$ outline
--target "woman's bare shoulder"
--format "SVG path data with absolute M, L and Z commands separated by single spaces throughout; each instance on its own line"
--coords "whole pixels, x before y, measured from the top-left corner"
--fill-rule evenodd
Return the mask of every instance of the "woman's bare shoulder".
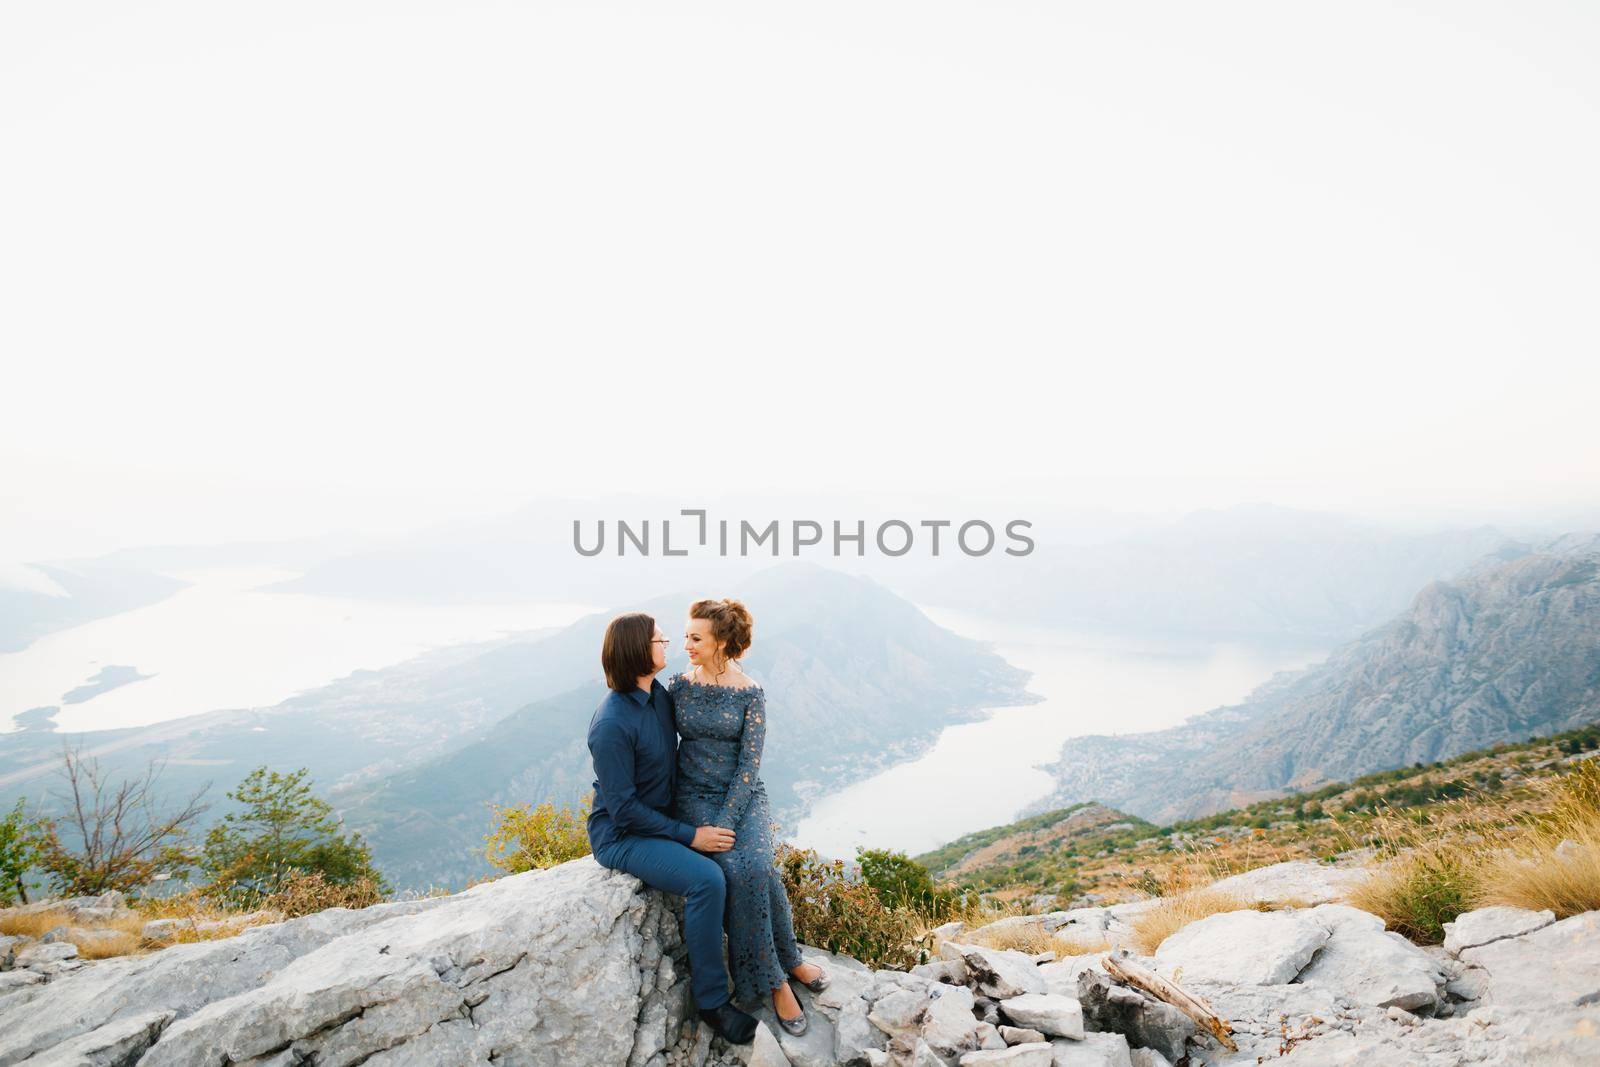
M 681 678 L 683 682 L 700 686 L 704 688 L 740 691 L 754 689 L 761 689 L 761 685 L 748 675 L 740 674 L 738 679 L 718 683 L 705 682 L 695 677 L 692 672 L 684 672 L 675 678 Z

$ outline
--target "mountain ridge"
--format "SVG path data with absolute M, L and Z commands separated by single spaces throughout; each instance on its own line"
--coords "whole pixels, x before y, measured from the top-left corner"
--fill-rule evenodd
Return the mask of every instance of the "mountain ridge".
M 1416 594 L 1409 611 L 1337 649 L 1321 664 L 1271 679 L 1239 704 L 1214 709 L 1173 728 L 1148 734 L 1073 738 L 1049 769 L 1059 784 L 1049 795 L 1023 809 L 1029 815 L 1092 799 L 1156 821 L 1191 817 L 1416 761 L 1429 762 L 1500 741 L 1556 732 L 1600 719 L 1600 536 L 1562 537 L 1509 560 L 1487 559 L 1456 581 L 1433 581 Z

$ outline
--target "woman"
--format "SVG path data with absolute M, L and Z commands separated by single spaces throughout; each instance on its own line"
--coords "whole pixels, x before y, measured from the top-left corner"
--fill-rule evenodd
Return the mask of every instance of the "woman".
M 768 995 L 780 1024 L 789 1034 L 801 1035 L 808 1029 L 805 1015 L 784 976 L 785 971 L 816 992 L 828 985 L 820 967 L 803 961 L 794 935 L 789 901 L 774 860 L 768 801 L 759 773 L 766 726 L 765 696 L 761 686 L 745 675 L 736 662 L 751 647 L 752 618 L 742 602 L 727 599 L 697 601 L 690 607 L 685 642 L 692 669 L 669 682 L 679 737 L 676 816 L 691 824 L 719 826 L 734 831 L 733 849 L 711 854 L 726 875 L 729 960 L 736 1002 L 752 1003 Z

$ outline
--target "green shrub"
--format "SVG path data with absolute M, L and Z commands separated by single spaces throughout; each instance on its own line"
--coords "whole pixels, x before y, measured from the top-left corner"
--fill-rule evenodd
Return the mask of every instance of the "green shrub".
M 798 849 L 781 842 L 774 857 L 790 901 L 795 935 L 800 942 L 852 957 L 874 968 L 907 969 L 928 960 L 926 924 L 914 909 L 886 905 L 877 887 L 851 874 L 843 860 L 823 861 L 813 849 Z
M 962 909 L 961 898 L 952 890 L 935 886 L 929 870 L 900 851 L 857 847 L 857 859 L 862 881 L 876 890 L 881 901 L 888 907 L 910 909 L 932 924 L 939 924 Z
M 591 793 L 584 796 L 576 807 L 557 806 L 549 801 L 532 807 L 526 804 L 496 808 L 494 829 L 485 837 L 485 856 L 492 865 L 510 874 L 551 867 L 590 854 L 586 825 L 594 797 Z

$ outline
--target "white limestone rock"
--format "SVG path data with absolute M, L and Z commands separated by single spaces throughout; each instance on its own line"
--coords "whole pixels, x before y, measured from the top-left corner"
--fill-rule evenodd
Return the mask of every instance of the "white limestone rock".
M 1004 1049 L 975 1051 L 964 1054 L 959 1061 L 960 1067 L 1052 1067 L 1053 1059 L 1052 1046 L 1043 1042 L 1013 1046 Z
M 1087 1033 L 1081 1041 L 1056 1039 L 1051 1042 L 1052 1056 L 1051 1067 L 1132 1067 L 1131 1049 L 1123 1035 L 1111 1033 Z
M 1081 1040 L 1084 1034 L 1083 1012 L 1077 999 L 1056 994 L 1026 994 L 1002 1000 L 999 1011 L 1014 1025 L 1038 1030 L 1047 1036 Z
M 1048 1039 L 1045 1034 L 1035 1029 L 1003 1025 L 998 1028 L 998 1033 L 1006 1045 L 1011 1045 L 1044 1042 Z
M 1083 955 L 1063 957 L 1055 961 L 1038 967 L 1038 973 L 1045 980 L 1047 992 L 1067 996 L 1076 996 L 1079 976 L 1085 971 L 1094 970 L 1105 974 L 1103 963 L 1107 953 L 1092 953 Z
M 1506 938 L 1522 936 L 1553 924 L 1556 916 L 1549 910 L 1536 911 L 1506 906 L 1492 906 L 1463 913 L 1455 921 L 1444 923 L 1444 949 L 1456 957 L 1464 950 L 1481 946 Z
M 898 988 L 877 998 L 867 1016 L 868 1020 L 886 1035 L 893 1037 L 918 1030 L 929 1002 L 928 997 L 914 990 Z
M 1499 940 L 1461 952 L 1462 961 L 1485 971 L 1486 990 L 1482 999 L 1498 1007 L 1532 1011 L 1553 1011 L 1577 1009 L 1600 1004 L 1600 912 L 1586 912 L 1518 937 Z
M 980 1022 L 973 1013 L 974 999 L 971 990 L 963 986 L 950 986 L 930 991 L 922 1017 L 920 1033 L 925 1043 L 935 1051 L 947 1056 L 977 1049 L 981 1046 Z
M 748 1067 L 791 1067 L 790 1061 L 772 1031 L 766 1024 L 757 1025 L 755 1037 L 751 1043 L 751 1049 Z
M 688 984 L 676 975 L 670 989 L 657 989 L 666 945 L 682 952 L 672 900 L 624 873 L 604 869 L 587 856 L 555 868 L 501 878 L 451 896 L 383 904 L 360 910 L 334 909 L 246 931 L 231 939 L 180 944 L 146 955 L 109 959 L 12 994 L 0 1003 L 0 1064 L 37 1056 L 127 1016 L 171 1011 L 172 1019 L 139 1061 L 142 1067 L 270 1060 L 287 1052 L 325 1062 L 486 1062 L 491 1049 L 508 1062 L 556 1065 L 594 1062 L 646 1067 L 631 1059 L 638 1031 L 687 1016 L 684 1005 L 645 1015 L 652 994 L 684 996 Z M 665 1034 L 642 1047 L 661 1049 L 677 1038 Z
M 1383 921 L 1374 915 L 1345 905 L 1329 904 L 1310 909 L 1307 914 L 1327 928 L 1330 937 L 1297 979 L 1300 983 L 1328 988 L 1361 1003 L 1385 1008 L 1394 1007 L 1410 1011 L 1433 1007 L 1438 1001 L 1446 976 L 1430 955 L 1400 935 L 1384 929 Z
M 1365 883 L 1371 876 L 1371 870 L 1357 867 L 1341 867 L 1310 861 L 1287 861 L 1224 878 L 1214 883 L 1211 888 L 1217 892 L 1239 897 L 1251 903 L 1278 906 L 1312 906 L 1320 904 L 1343 902 L 1353 890 Z
M 956 952 L 967 968 L 970 980 L 979 992 L 999 1000 L 1031 993 L 1046 994 L 1048 988 L 1035 963 L 1025 954 L 1011 950 L 999 950 L 978 946 L 949 943 L 945 947 Z
M 1169 978 L 1181 971 L 1181 980 L 1197 980 L 1250 985 L 1280 985 L 1292 981 L 1330 939 L 1330 929 L 1305 912 L 1263 912 L 1248 910 L 1210 915 L 1186 926 L 1167 938 L 1154 954 L 1157 969 Z

